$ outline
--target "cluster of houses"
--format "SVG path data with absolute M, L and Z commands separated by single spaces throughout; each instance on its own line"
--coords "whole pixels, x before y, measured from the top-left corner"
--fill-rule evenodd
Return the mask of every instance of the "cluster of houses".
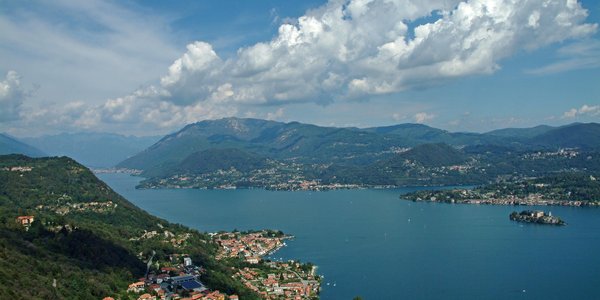
M 270 253 L 285 245 L 281 237 L 272 237 L 265 231 L 256 232 L 244 234 L 238 232 L 228 233 L 219 233 L 214 236 L 215 241 L 220 245 L 220 249 L 216 257 L 218 259 L 237 257 L 244 259 L 247 263 L 256 264 L 261 261 L 261 257 Z
M 3 171 L 20 172 L 28 172 L 32 171 L 33 167 L 23 166 L 14 166 L 12 167 L 6 167 L 2 168 Z
M 165 300 L 170 299 L 175 300 L 179 299 L 184 300 L 239 300 L 236 295 L 229 296 L 218 291 L 212 291 L 206 288 L 201 282 L 199 278 L 204 271 L 201 267 L 195 266 L 192 262 L 191 258 L 183 256 L 183 263 L 173 267 L 163 267 L 156 272 L 151 272 L 145 277 L 136 282 L 130 284 L 127 291 L 132 293 L 139 294 L 138 300 Z M 174 259 L 178 259 L 180 255 L 173 255 Z
M 286 244 L 282 241 L 289 237 L 282 234 L 276 234 L 265 231 L 243 233 L 238 232 L 228 233 L 218 233 L 213 235 L 214 240 L 221 246 L 216 259 L 231 258 L 239 258 L 252 265 L 261 263 L 261 266 L 253 267 L 246 267 L 238 269 L 234 277 L 240 280 L 246 287 L 255 292 L 265 299 L 310 299 L 318 297 L 320 286 L 319 278 L 314 275 L 314 269 L 306 270 L 300 263 L 291 261 L 287 262 L 275 262 L 267 260 L 261 260 L 263 256 L 270 254 Z
M 296 300 L 317 298 L 320 287 L 320 283 L 314 276 L 314 274 L 304 274 L 300 269 L 299 263 L 292 262 L 284 263 L 268 262 L 273 271 L 272 273 L 265 273 L 257 269 L 247 268 L 239 269 L 235 276 L 243 282 L 245 286 L 259 294 L 263 299 L 277 299 Z
M 184 246 L 186 241 L 191 237 L 191 233 L 184 233 L 179 235 L 175 235 L 175 234 L 167 230 L 160 232 L 155 230 L 149 231 L 144 230 L 144 233 L 139 237 L 135 237 L 128 239 L 131 241 L 137 241 L 145 239 L 161 238 L 163 242 L 172 244 L 175 248 L 180 248 Z
M 109 201 L 100 202 L 96 201 L 88 202 L 70 203 L 66 203 L 59 205 L 39 205 L 35 208 L 39 210 L 44 210 L 44 209 L 52 211 L 60 215 L 65 215 L 74 212 L 84 212 L 107 213 L 112 211 L 117 208 L 117 204 L 109 200 Z

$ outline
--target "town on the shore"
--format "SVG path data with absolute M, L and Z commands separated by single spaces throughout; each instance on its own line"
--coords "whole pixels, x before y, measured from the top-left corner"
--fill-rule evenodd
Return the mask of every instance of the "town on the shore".
M 401 195 L 400 199 L 410 200 L 417 202 L 432 202 L 456 204 L 504 205 L 517 206 L 565 206 L 580 207 L 585 206 L 600 207 L 600 201 L 596 199 L 582 200 L 572 200 L 568 199 L 569 191 L 560 189 L 560 193 L 550 192 L 544 191 L 546 184 L 538 184 L 533 185 L 542 191 L 538 192 L 531 192 L 517 193 L 509 189 L 504 191 L 498 190 L 494 190 L 489 186 L 484 186 L 485 190 L 478 188 L 473 189 L 463 188 L 432 190 L 424 190 Z
M 481 198 L 465 199 L 445 198 L 441 198 L 434 196 L 428 198 L 414 197 L 416 198 L 407 199 L 417 202 L 437 202 L 441 203 L 464 204 L 496 205 L 519 206 L 571 206 L 575 207 L 588 206 L 592 206 L 596 207 L 600 206 L 600 202 L 596 201 L 576 201 L 558 200 L 544 199 L 534 195 L 527 197 L 521 197 L 509 196 L 502 198 Z M 402 196 L 403 198 L 407 197 Z
M 246 287 L 255 292 L 263 299 L 284 299 L 288 300 L 319 299 L 321 277 L 317 275 L 315 266 L 297 261 L 272 261 L 265 258 L 287 244 L 284 241 L 293 238 L 279 231 L 265 230 L 257 231 L 211 233 L 213 240 L 219 247 L 216 260 L 233 260 L 236 267 L 233 277 L 243 283 Z M 152 262 L 152 256 L 147 265 L 156 264 L 162 266 L 155 270 L 150 268 L 146 275 L 129 285 L 127 292 L 139 300 L 165 300 L 169 299 L 194 300 L 239 300 L 239 295 L 229 295 L 220 291 L 207 288 L 202 280 L 205 270 L 202 266 L 196 265 L 186 253 L 170 254 L 168 261 Z M 146 232 L 140 239 L 157 236 L 158 232 Z M 103 300 L 112 300 L 110 296 Z M 165 238 L 174 238 L 169 235 Z

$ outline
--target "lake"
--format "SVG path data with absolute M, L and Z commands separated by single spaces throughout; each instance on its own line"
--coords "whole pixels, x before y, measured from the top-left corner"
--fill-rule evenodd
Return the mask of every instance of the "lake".
M 125 174 L 102 174 L 98 176 L 127 199 L 153 215 L 203 231 L 213 232 L 221 230 L 278 229 L 297 237 L 273 256 L 277 259 L 298 259 L 315 263 L 320 274 L 325 276 L 320 299 L 351 299 L 356 296 L 370 299 L 600 299 L 600 208 L 543 207 L 567 222 L 563 227 L 517 223 L 509 220 L 509 213 L 526 207 L 463 205 L 432 203 L 417 203 L 399 199 L 399 194 L 419 189 L 411 188 L 388 190 L 349 190 L 318 192 L 278 192 L 255 189 L 245 190 L 138 190 L 134 188 L 139 179 Z

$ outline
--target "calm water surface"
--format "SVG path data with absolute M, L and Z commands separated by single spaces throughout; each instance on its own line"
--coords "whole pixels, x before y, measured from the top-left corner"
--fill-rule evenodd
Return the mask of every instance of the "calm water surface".
M 299 259 L 317 264 L 319 273 L 325 276 L 321 299 L 351 299 L 358 295 L 368 299 L 600 299 L 600 209 L 551 207 L 552 213 L 563 218 L 570 225 L 562 227 L 522 224 L 509 221 L 508 216 L 515 207 L 415 203 L 398 199 L 401 193 L 417 189 L 381 190 L 351 190 L 320 192 L 275 192 L 258 190 L 134 190 L 139 179 L 123 174 L 103 174 L 99 177 L 132 202 L 150 213 L 170 221 L 183 224 L 204 231 L 263 229 L 278 229 L 297 237 L 273 256 L 278 259 Z

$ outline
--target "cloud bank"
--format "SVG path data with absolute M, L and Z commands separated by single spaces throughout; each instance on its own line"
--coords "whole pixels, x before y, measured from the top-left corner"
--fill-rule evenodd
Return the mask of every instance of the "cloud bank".
M 573 108 L 563 113 L 562 118 L 565 119 L 570 119 L 583 116 L 584 117 L 595 117 L 600 116 L 600 105 L 586 105 L 588 104 L 581 106 L 578 110 L 577 108 Z
M 102 105 L 87 107 L 73 105 L 78 117 L 71 120 L 82 126 L 95 126 L 102 123 L 141 124 L 158 128 L 170 128 L 203 119 L 235 115 L 253 106 L 276 106 L 289 103 L 310 102 L 325 104 L 335 101 L 355 100 L 440 84 L 455 78 L 481 74 L 491 74 L 499 69 L 501 61 L 519 51 L 530 51 L 565 40 L 588 37 L 597 31 L 597 24 L 584 23 L 588 12 L 575 0 L 558 1 L 536 0 L 386 0 L 333 0 L 278 28 L 278 33 L 270 40 L 239 49 L 234 57 L 224 59 L 215 51 L 210 43 L 198 41 L 189 44 L 185 53 L 173 62 L 158 84 L 140 88 L 129 95 L 108 100 Z M 414 116 L 417 123 L 429 120 L 434 116 L 424 114 Z

